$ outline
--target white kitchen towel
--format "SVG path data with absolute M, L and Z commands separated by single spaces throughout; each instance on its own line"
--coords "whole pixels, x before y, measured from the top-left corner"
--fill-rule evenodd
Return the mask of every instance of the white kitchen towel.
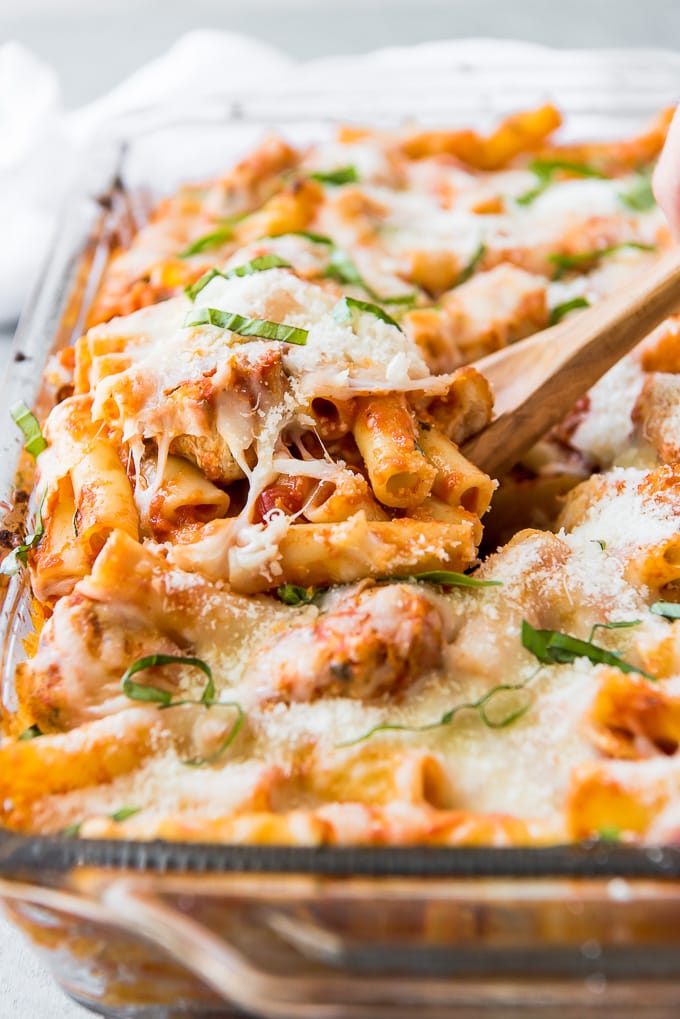
M 218 99 L 236 101 L 250 112 L 283 117 L 300 113 L 370 119 L 423 116 L 440 121 L 480 120 L 480 111 L 490 119 L 501 112 L 554 97 L 581 116 L 569 118 L 577 131 L 599 133 L 615 112 L 623 130 L 622 112 L 648 111 L 680 98 L 680 54 L 636 50 L 600 51 L 561 51 L 505 40 L 460 40 L 429 43 L 409 48 L 391 48 L 363 55 L 330 57 L 300 63 L 262 42 L 234 34 L 203 30 L 181 37 L 166 54 L 139 70 L 104 97 L 74 112 L 63 109 L 59 83 L 53 70 L 24 47 L 12 42 L 0 46 L 0 325 L 15 320 L 39 268 L 62 198 L 99 134 L 125 133 L 126 116 L 155 109 L 155 117 L 190 116 Z
M 151 107 L 182 108 L 228 92 L 261 90 L 266 79 L 285 81 L 294 65 L 285 55 L 255 40 L 217 32 L 198 31 L 181 38 L 165 55 L 138 71 L 103 98 L 79 110 L 68 112 L 62 106 L 60 87 L 53 70 L 18 43 L 10 42 L 0 47 L 0 222 L 4 239 L 0 247 L 0 322 L 14 320 L 30 287 L 53 230 L 55 218 L 63 197 L 78 168 L 81 155 L 97 134 L 126 115 Z

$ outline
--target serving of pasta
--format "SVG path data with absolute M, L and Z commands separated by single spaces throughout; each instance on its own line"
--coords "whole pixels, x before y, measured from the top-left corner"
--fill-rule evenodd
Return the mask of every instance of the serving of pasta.
M 604 377 L 563 421 L 502 478 L 489 478 L 459 448 L 493 419 L 493 390 L 473 362 L 584 309 L 628 282 L 673 242 L 651 193 L 650 176 L 671 116 L 665 111 L 640 136 L 619 142 L 560 143 L 560 112 L 544 105 L 501 122 L 493 131 L 340 128 L 334 140 L 297 148 L 280 138 L 267 138 L 224 177 L 183 187 L 161 203 L 130 244 L 113 253 L 81 338 L 50 361 L 45 379 L 53 407 L 42 422 L 23 404 L 11 408 L 36 467 L 25 534 L 9 534 L 0 570 L 12 585 L 30 579 L 35 634 L 4 698 L 0 774 L 0 823 L 15 831 L 76 836 L 301 845 L 540 845 L 592 839 L 650 843 L 680 839 L 680 318 L 668 320 Z

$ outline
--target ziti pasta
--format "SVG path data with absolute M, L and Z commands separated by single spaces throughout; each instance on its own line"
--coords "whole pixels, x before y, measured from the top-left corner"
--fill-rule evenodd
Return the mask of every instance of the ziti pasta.
M 615 368 L 505 478 L 488 478 L 459 449 L 492 419 L 494 394 L 472 362 L 586 308 L 628 281 L 672 241 L 651 195 L 650 175 L 670 118 L 665 112 L 636 139 L 564 145 L 554 139 L 561 115 L 546 106 L 511 117 L 486 136 L 472 130 L 378 132 L 352 127 L 306 150 L 269 138 L 222 178 L 186 186 L 161 204 L 128 248 L 114 252 L 83 336 L 48 369 L 47 384 L 56 379 L 52 412 L 40 423 L 21 405 L 11 409 L 36 463 L 29 521 L 0 567 L 8 578 L 28 572 L 39 634 L 4 706 L 0 770 L 0 821 L 21 832 L 283 844 L 516 845 L 593 838 L 676 841 L 680 830 L 680 457 L 680 321 L 669 320 Z

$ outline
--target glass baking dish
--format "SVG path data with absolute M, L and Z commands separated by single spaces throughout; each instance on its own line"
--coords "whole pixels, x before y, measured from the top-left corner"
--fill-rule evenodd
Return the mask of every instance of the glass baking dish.
M 27 837 L 0 831 L 0 900 L 50 964 L 63 988 L 81 1003 L 105 1016 L 156 1019 L 181 1015 L 216 1019 L 245 1012 L 279 1019 L 410 1019 L 417 1008 L 425 1017 L 526 1016 L 572 1018 L 588 1015 L 671 1017 L 680 1008 L 680 848 L 666 847 L 639 849 L 604 843 L 539 849 L 361 849 L 222 846 L 93 841 L 54 837 Z M 572 135 L 622 136 L 679 96 L 680 55 L 631 51 L 611 54 L 549 51 L 524 45 L 471 43 L 388 52 L 375 62 L 359 57 L 351 81 L 312 89 L 304 77 L 275 102 L 267 94 L 221 97 L 167 117 L 153 110 L 119 123 L 89 153 L 80 182 L 70 197 L 48 260 L 17 333 L 3 393 L 5 406 L 20 398 L 39 407 L 46 399 L 39 380 L 50 354 L 77 338 L 111 248 L 142 224 L 152 203 L 183 180 L 216 173 L 271 129 L 298 143 L 328 133 L 340 119 L 392 125 L 405 117 L 428 123 L 487 123 L 499 115 L 551 98 L 563 108 Z M 0 648 L 4 705 L 11 710 L 13 670 L 30 627 L 27 590 L 19 577 L 0 596 Z M 0 505 L 6 529 L 20 528 L 27 466 L 21 456 L 21 435 L 7 427 L 0 438 Z

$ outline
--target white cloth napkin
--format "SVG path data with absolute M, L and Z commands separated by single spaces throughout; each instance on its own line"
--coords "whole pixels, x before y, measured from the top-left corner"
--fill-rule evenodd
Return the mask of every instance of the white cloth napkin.
M 659 94 L 658 106 L 676 97 L 680 57 L 653 51 L 562 51 L 506 40 L 450 40 L 353 56 L 326 57 L 301 64 L 263 42 L 235 34 L 204 30 L 181 37 L 166 54 L 146 65 L 105 96 L 79 110 L 65 111 L 55 71 L 20 44 L 11 42 L 0 47 L 0 327 L 16 319 L 37 272 L 66 190 L 88 157 L 87 150 L 98 134 L 111 135 L 122 129 L 123 117 L 154 108 L 159 116 L 192 113 L 220 97 L 246 101 L 249 110 L 285 114 L 300 112 L 361 118 L 368 105 L 371 119 L 381 115 L 429 116 L 446 124 L 454 118 L 480 123 L 480 110 L 489 117 L 554 96 L 583 111 L 599 103 L 605 116 L 607 102 L 617 105 L 617 112 L 657 101 L 641 93 Z M 592 124 L 594 133 L 602 127 L 599 121 Z
M 266 79 L 284 83 L 295 65 L 287 56 L 260 42 L 240 36 L 199 30 L 180 39 L 165 55 L 142 68 L 101 99 L 71 113 L 63 109 L 59 83 L 53 70 L 19 43 L 11 42 L 0 47 L 0 221 L 3 237 L 0 246 L 0 323 L 17 317 L 50 238 L 61 201 L 79 166 L 79 157 L 97 133 L 128 113 L 154 106 L 172 108 L 237 90 L 261 90 Z

